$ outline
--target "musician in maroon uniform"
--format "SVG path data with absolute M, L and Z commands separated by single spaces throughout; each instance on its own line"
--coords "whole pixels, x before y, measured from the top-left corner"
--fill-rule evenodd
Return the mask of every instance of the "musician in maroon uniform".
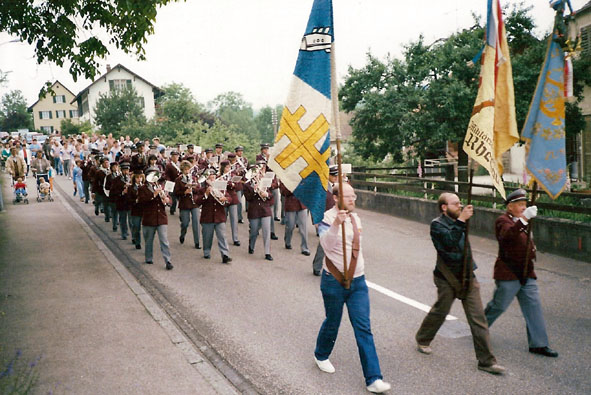
M 111 183 L 110 195 L 109 197 L 114 199 L 115 201 L 117 215 L 119 219 L 122 240 L 126 240 L 128 235 L 128 224 L 130 220 L 129 216 L 131 207 L 131 205 L 127 196 L 128 190 L 131 184 L 131 181 L 129 173 L 130 165 L 127 161 L 120 164 L 121 172 Z
M 166 164 L 165 171 L 165 180 L 168 181 L 175 182 L 176 180 L 181 174 L 179 158 L 179 151 L 172 151 L 170 161 Z M 174 216 L 177 206 L 177 197 L 173 193 L 171 197 L 172 201 L 170 209 L 170 214 Z
M 182 245 L 185 241 L 185 237 L 190 221 L 192 226 L 194 245 L 196 249 L 200 249 L 200 231 L 199 227 L 200 215 L 200 210 L 197 202 L 197 198 L 200 187 L 191 175 L 192 164 L 188 161 L 183 161 L 180 166 L 182 174 L 175 180 L 174 194 L 176 195 L 178 202 L 181 231 L 179 241 Z
M 118 219 L 118 213 L 116 207 L 116 205 L 118 198 L 110 193 L 111 187 L 113 182 L 119 175 L 119 162 L 110 162 L 110 173 L 106 175 L 105 182 L 105 188 L 106 194 L 108 193 L 107 199 L 107 203 L 105 209 L 105 213 L 109 213 L 110 217 L 113 219 L 112 224 L 112 228 L 115 233 L 117 231 Z
M 261 160 L 251 169 L 256 172 L 250 182 L 244 184 L 244 195 L 248 204 L 247 212 L 249 221 L 249 254 L 253 254 L 257 237 L 262 227 L 263 240 L 265 253 L 265 259 L 271 261 L 273 260 L 270 249 L 271 223 L 271 208 L 274 201 L 273 196 L 269 189 L 261 187 L 260 182 L 266 171 L 266 162 Z
M 158 183 L 160 176 L 158 168 L 152 167 L 146 170 L 146 183 L 138 188 L 138 202 L 143 205 L 143 213 L 142 220 L 143 234 L 145 242 L 145 263 L 149 264 L 153 264 L 153 243 L 155 234 L 157 231 L 161 252 L 168 271 L 173 269 L 167 234 L 168 219 L 166 213 L 166 206 L 169 200 L 162 188 Z
M 292 192 L 281 183 L 280 186 L 281 193 L 285 198 L 285 216 L 286 224 L 284 241 L 285 241 L 285 249 L 292 249 L 291 242 L 293 231 L 297 224 L 301 239 L 301 253 L 306 256 L 310 255 L 308 244 L 307 230 L 308 216 L 308 210 Z
M 128 191 L 127 195 L 131 210 L 130 211 L 130 222 L 132 242 L 138 250 L 141 248 L 141 225 L 143 209 L 142 210 L 142 205 L 138 200 L 138 190 L 144 183 L 145 178 L 143 172 L 137 170 L 132 177 L 132 184 Z
M 241 169 L 241 172 L 236 174 L 243 176 L 249 167 L 249 163 L 247 158 L 243 156 L 244 146 L 236 146 L 235 149 L 235 156 L 227 155 L 232 165 L 234 165 L 235 160 L 238 164 L 238 168 Z M 237 185 L 236 190 L 238 197 L 238 209 L 237 207 L 238 215 L 238 223 L 243 224 L 243 209 L 242 205 L 243 191 L 243 182 L 239 185 Z
M 227 187 L 227 191 L 230 197 L 226 205 L 225 206 L 226 214 L 229 218 L 231 227 L 232 239 L 234 246 L 240 246 L 240 242 L 238 239 L 238 201 L 237 188 L 242 189 L 242 183 L 240 182 L 236 183 L 232 182 L 232 177 L 236 175 L 232 170 L 232 166 L 229 160 L 221 161 L 220 174 L 224 175 L 224 180 L 228 182 Z M 235 154 L 229 154 L 234 156 L 235 160 Z
M 226 212 L 224 207 L 230 197 L 227 191 L 214 190 L 213 185 L 216 174 L 214 169 L 208 169 L 208 178 L 200 190 L 197 201 L 202 207 L 200 220 L 202 227 L 204 259 L 210 259 L 214 231 L 218 241 L 218 245 L 222 258 L 222 262 L 227 264 L 232 261 L 226 240 L 225 233 Z
M 137 153 L 131 157 L 131 171 L 136 172 L 134 171 L 138 170 L 143 172 L 147 166 L 147 158 L 145 152 L 145 146 L 143 142 L 138 142 L 136 145 Z
M 99 216 L 99 210 L 101 206 L 105 213 L 105 223 L 110 221 L 109 211 L 107 207 L 107 201 L 104 189 L 104 185 L 105 179 L 110 170 L 108 170 L 109 164 L 109 159 L 106 157 L 101 157 L 98 162 L 99 166 L 94 173 L 93 181 L 92 186 L 92 191 L 94 195 L 95 215 Z

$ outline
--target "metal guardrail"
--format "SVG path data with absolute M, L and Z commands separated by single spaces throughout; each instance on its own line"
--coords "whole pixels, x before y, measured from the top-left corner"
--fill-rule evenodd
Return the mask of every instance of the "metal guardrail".
M 405 191 L 423 194 L 426 199 L 429 194 L 439 195 L 440 193 L 452 191 L 461 197 L 467 197 L 467 193 L 463 191 L 464 187 L 469 185 L 469 182 L 454 181 L 442 179 L 418 177 L 414 175 L 382 174 L 377 173 L 357 172 L 351 172 L 351 182 L 354 187 L 364 187 L 375 192 Z M 589 199 L 591 195 L 571 192 L 564 192 L 560 196 L 573 198 L 577 200 L 579 204 L 575 205 L 569 205 L 536 201 L 536 205 L 540 208 L 548 210 L 552 210 L 587 215 L 591 215 L 591 208 L 589 204 Z M 497 204 L 504 205 L 504 200 L 498 195 L 494 186 L 486 184 L 473 184 L 471 185 L 476 188 L 489 189 L 491 193 L 485 195 L 472 193 L 472 200 L 477 201 L 491 203 L 495 209 Z M 507 194 L 519 188 L 506 186 Z M 540 194 L 547 195 L 543 190 L 539 190 Z M 383 179 L 390 179 L 394 181 L 380 181 Z M 445 173 L 440 173 L 436 176 L 443 176 Z M 432 177 L 433 173 L 428 175 Z

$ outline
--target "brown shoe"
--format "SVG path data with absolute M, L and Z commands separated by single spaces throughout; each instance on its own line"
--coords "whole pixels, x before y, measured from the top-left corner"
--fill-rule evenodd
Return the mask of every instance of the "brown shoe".
M 421 353 L 428 355 L 432 354 L 432 350 L 430 346 L 428 346 L 417 344 L 417 350 Z
M 502 375 L 504 374 L 506 370 L 503 366 L 496 364 L 495 364 L 488 366 L 484 366 L 479 364 L 477 369 L 493 374 L 498 375 Z

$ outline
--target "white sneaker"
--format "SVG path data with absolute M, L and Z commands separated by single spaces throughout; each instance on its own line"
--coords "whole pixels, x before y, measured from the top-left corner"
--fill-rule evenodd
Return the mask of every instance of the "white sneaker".
M 428 355 L 432 354 L 432 350 L 430 346 L 426 346 L 418 344 L 417 345 L 417 350 L 422 353 Z
M 314 359 L 319 369 L 324 372 L 329 373 L 334 373 L 335 369 L 329 359 L 328 359 L 321 361 L 315 358 L 314 356 Z
M 387 391 L 391 389 L 391 385 L 388 383 L 380 379 L 376 379 L 373 383 L 366 387 L 369 392 L 376 393 L 382 393 Z

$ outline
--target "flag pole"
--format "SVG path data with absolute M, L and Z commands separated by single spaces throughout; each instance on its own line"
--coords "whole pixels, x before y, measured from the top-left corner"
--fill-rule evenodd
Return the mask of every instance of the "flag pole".
M 527 278 L 530 254 L 530 250 L 529 246 L 531 241 L 532 226 L 533 222 L 533 218 L 528 220 L 527 231 L 527 236 L 526 251 L 524 267 L 522 279 L 521 277 L 520 281 L 523 286 L 527 280 Z M 538 187 L 537 181 L 534 180 L 532 190 L 532 194 L 530 206 L 535 205 L 537 195 L 537 191 Z
M 469 241 L 470 219 L 466 220 L 465 236 L 463 252 L 462 284 L 462 292 L 461 299 L 465 299 L 469 289 L 472 273 L 473 268 L 472 263 L 470 258 L 469 260 Z M 472 194 L 473 178 L 474 170 L 469 157 L 468 165 L 469 169 L 469 185 L 467 203 L 466 207 L 471 204 Z
M 343 195 L 342 157 L 341 154 L 341 141 L 340 123 L 338 115 L 338 88 L 336 80 L 335 46 L 335 44 L 333 40 L 331 47 L 330 62 L 331 60 L 331 91 L 332 119 L 331 131 L 335 131 L 337 154 L 338 182 L 338 206 L 339 210 L 345 210 Z M 346 240 L 345 221 L 341 225 L 343 260 L 343 268 L 344 288 L 349 290 L 351 279 L 348 278 L 347 258 L 346 247 Z

